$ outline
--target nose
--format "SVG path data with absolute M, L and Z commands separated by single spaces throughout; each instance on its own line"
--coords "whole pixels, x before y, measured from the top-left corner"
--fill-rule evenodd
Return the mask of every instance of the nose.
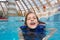
M 31 21 L 34 21 L 34 19 L 31 19 Z

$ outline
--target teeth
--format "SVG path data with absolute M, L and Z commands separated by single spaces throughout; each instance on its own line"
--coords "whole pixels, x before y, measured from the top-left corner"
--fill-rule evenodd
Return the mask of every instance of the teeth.
M 36 23 L 31 23 L 31 25 L 34 25 Z

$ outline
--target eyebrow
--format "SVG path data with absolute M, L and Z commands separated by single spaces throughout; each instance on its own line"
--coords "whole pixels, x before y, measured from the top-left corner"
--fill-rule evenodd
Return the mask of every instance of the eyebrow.
M 26 19 L 30 18 L 32 17 L 29 17 Z

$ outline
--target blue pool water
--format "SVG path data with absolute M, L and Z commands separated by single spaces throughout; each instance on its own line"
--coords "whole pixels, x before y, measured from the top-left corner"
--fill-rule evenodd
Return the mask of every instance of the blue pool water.
M 18 33 L 18 28 L 24 24 L 24 22 L 19 21 L 23 19 L 24 21 L 24 17 L 8 17 L 8 21 L 4 21 L 6 22 L 2 21 L 2 23 L 0 20 L 0 40 L 19 40 Z M 60 20 L 59 22 L 60 18 L 60 13 L 57 14 L 52 16 L 47 19 L 45 18 L 41 18 L 40 20 L 46 23 L 46 28 L 56 28 L 57 30 L 53 35 L 50 39 L 49 37 L 49 40 L 60 40 L 60 30 L 59 32 L 60 28 Z

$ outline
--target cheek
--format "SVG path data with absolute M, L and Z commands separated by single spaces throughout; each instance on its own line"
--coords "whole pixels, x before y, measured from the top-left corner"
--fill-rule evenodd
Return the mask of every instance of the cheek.
M 37 18 L 36 20 L 33 21 L 38 22 Z
M 31 21 L 29 20 L 27 20 L 27 25 L 29 25 Z
M 38 24 L 39 24 L 38 20 L 35 20 L 35 23 Z

